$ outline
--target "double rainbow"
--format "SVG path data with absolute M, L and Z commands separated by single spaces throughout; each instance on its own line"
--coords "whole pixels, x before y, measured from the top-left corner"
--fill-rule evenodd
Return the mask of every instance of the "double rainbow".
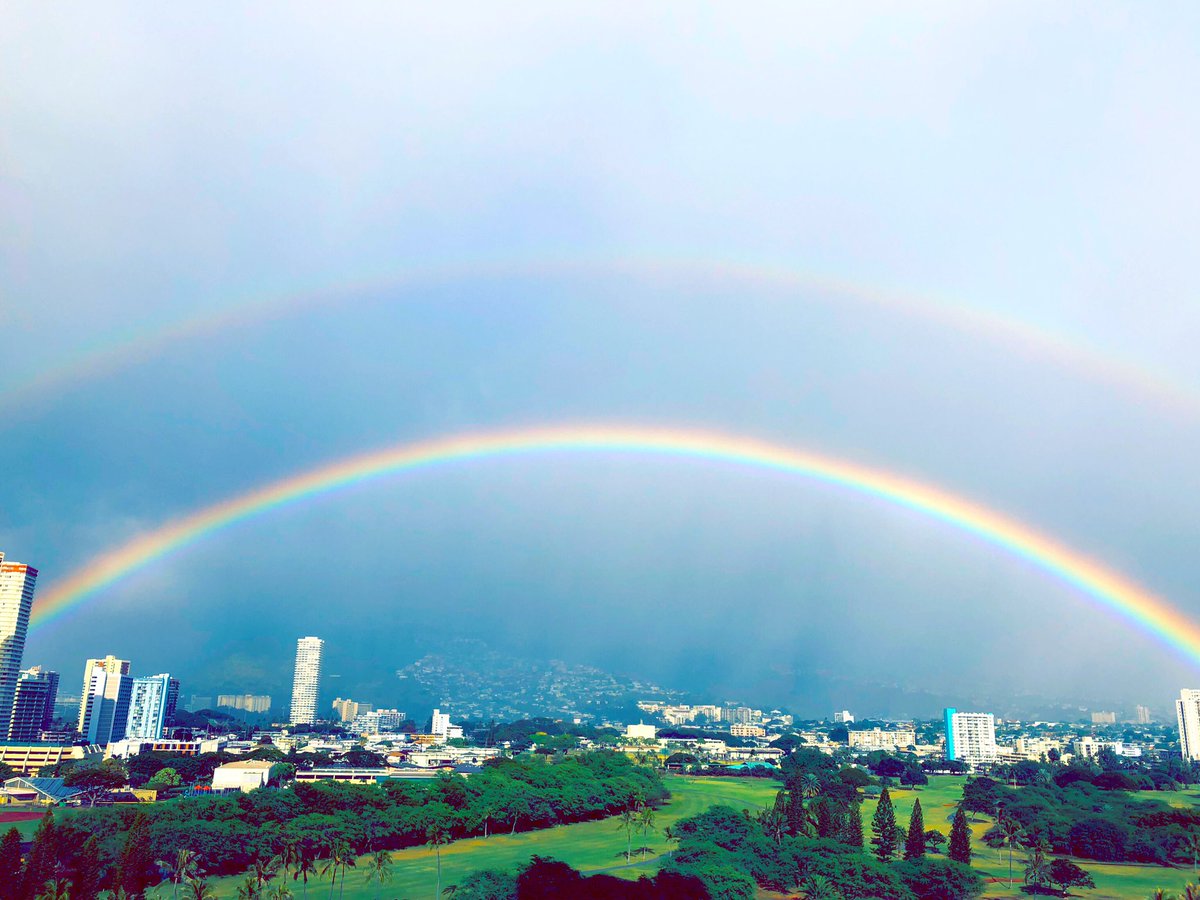
M 1087 598 L 1170 645 L 1192 661 L 1200 663 L 1200 628 L 1187 616 L 1145 588 L 1026 525 L 933 486 L 854 463 L 748 438 L 711 432 L 605 425 L 583 425 L 477 433 L 398 446 L 351 457 L 275 482 L 175 520 L 98 557 L 44 594 L 35 604 L 31 624 L 41 627 L 79 606 L 128 575 L 219 530 L 272 511 L 380 477 L 453 464 L 515 456 L 564 453 L 632 454 L 705 460 L 796 475 L 872 497 L 935 519 L 1019 558 L 1076 589 Z

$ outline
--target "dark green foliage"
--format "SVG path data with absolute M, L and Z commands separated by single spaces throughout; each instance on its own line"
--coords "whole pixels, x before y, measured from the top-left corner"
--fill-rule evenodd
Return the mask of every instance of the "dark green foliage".
M 863 848 L 865 843 L 861 808 L 861 804 L 855 803 L 850 806 L 845 818 L 843 832 L 841 838 L 842 842 L 854 848 Z
M 1126 858 L 1126 846 L 1131 836 L 1127 829 L 1107 819 L 1089 818 L 1078 822 L 1071 828 L 1068 837 L 1070 851 L 1073 855 L 1100 861 L 1119 861 Z
M 784 892 L 793 890 L 812 879 L 822 879 L 835 886 L 846 899 L 873 898 L 877 900 L 912 900 L 913 895 L 890 869 L 862 852 L 839 841 L 800 837 L 785 837 L 778 842 L 765 835 L 759 823 L 728 807 L 712 807 L 707 812 L 678 823 L 673 830 L 679 838 L 679 847 L 668 865 L 668 869 L 699 878 L 714 897 L 745 898 L 754 896 L 755 884 L 767 889 Z
M 895 870 L 908 888 L 921 900 L 968 900 L 980 895 L 984 888 L 983 879 L 966 865 L 952 861 L 923 858 L 904 861 L 896 866 Z
M 94 836 L 88 838 L 79 849 L 68 866 L 68 876 L 71 882 L 71 900 L 96 900 L 101 888 L 103 875 L 103 863 L 98 840 Z
M 125 891 L 126 897 L 135 900 L 144 896 L 146 889 L 160 880 L 159 870 L 154 861 L 155 857 L 151 849 L 148 820 L 144 815 L 138 814 L 134 819 L 127 833 L 118 861 L 114 884 Z
M 1071 861 L 1059 858 L 1052 861 L 1049 865 L 1047 872 L 1050 882 L 1059 885 L 1064 894 L 1072 887 L 1089 888 L 1095 888 L 1094 880 L 1087 872 Z
M 26 859 L 21 882 L 21 897 L 25 900 L 32 900 L 40 894 L 46 882 L 57 877 L 58 865 L 59 837 L 52 812 L 48 810 L 43 817 L 34 835 L 32 846 Z
M 970 832 L 965 812 L 961 804 L 953 818 L 949 842 L 948 855 L 949 859 L 968 866 L 971 861 Z
M 475 872 L 463 879 L 454 889 L 453 897 L 457 900 L 510 900 L 517 896 L 517 878 L 505 872 L 492 870 L 482 870 Z
M 898 847 L 898 835 L 893 805 L 886 785 L 882 791 L 872 821 L 872 843 L 876 857 L 881 861 L 888 861 L 895 857 Z
M 517 877 L 515 893 L 507 896 L 523 900 L 559 900 L 563 898 L 580 898 L 584 900 L 692 900 L 704 900 L 714 897 L 698 879 L 675 872 L 663 872 L 653 877 L 643 877 L 634 882 L 607 875 L 585 876 L 564 863 L 535 856 Z M 752 893 L 748 895 L 725 895 L 731 898 L 754 897 Z
M 16 828 L 10 828 L 0 842 L 0 900 L 20 900 L 22 887 L 21 866 L 21 837 Z
M 926 841 L 922 810 L 918 797 L 914 802 L 907 831 L 905 844 L 904 859 L 910 861 L 924 857 L 926 850 Z

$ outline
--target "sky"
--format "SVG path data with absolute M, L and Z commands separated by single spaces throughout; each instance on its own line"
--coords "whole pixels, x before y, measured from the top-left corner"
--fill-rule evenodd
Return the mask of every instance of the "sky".
M 932 483 L 1036 527 L 1200 616 L 1200 555 L 1195 553 L 1200 404 L 1194 252 L 1200 232 L 1198 17 L 1194 4 L 611 4 L 272 4 L 190 7 L 105 3 L 70 9 L 16 2 L 0 13 L 0 550 L 41 570 L 40 592 L 100 555 L 173 518 L 284 476 L 381 446 L 469 431 L 582 422 L 701 428 L 776 441 Z M 729 466 L 633 457 L 558 455 L 489 461 L 374 482 L 238 524 L 116 583 L 65 618 L 31 632 L 25 658 L 74 673 L 86 657 L 116 652 L 142 673 L 176 670 L 195 691 L 283 689 L 296 636 L 321 634 L 336 672 L 386 706 L 390 673 L 454 635 L 476 636 L 519 654 L 569 659 L 711 690 L 769 689 L 803 709 L 798 673 L 999 701 L 1017 692 L 1149 706 L 1168 716 L 1172 694 L 1200 678 L 1193 665 L 1047 576 L 940 523 L 832 488 Z

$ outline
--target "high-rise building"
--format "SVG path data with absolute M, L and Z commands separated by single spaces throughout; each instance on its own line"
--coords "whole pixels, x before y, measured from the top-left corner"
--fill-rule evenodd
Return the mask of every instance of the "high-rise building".
M 262 713 L 270 711 L 272 698 L 268 695 L 238 694 L 240 695 L 218 695 L 217 706 L 255 713 Z
M 464 732 L 462 726 L 452 725 L 450 719 L 450 714 L 441 714 L 440 709 L 434 709 L 431 721 L 431 734 L 435 735 L 443 741 L 463 737 Z
M 9 730 L 28 626 L 38 571 L 33 567 L 20 563 L 5 563 L 3 552 L 0 552 L 0 735 L 8 736 Z
M 979 713 L 959 712 L 953 708 L 946 708 L 944 712 L 945 724 L 945 756 L 947 760 L 958 760 L 973 766 L 995 762 L 998 754 L 995 738 L 995 719 L 992 713 Z
M 7 736 L 10 742 L 36 742 L 40 740 L 43 732 L 50 730 L 54 718 L 59 676 L 58 672 L 46 671 L 37 666 L 21 671 L 17 682 L 11 720 Z
M 855 716 L 849 711 L 844 709 L 834 713 L 833 720 L 836 723 L 845 723 L 847 724 L 855 722 Z
M 333 701 L 332 708 L 339 718 L 343 723 L 351 722 L 361 715 L 371 712 L 373 709 L 373 704 L 358 702 L 348 699 L 337 698 Z
M 311 636 L 298 639 L 295 665 L 290 720 L 291 724 L 311 724 L 315 721 L 320 683 L 321 666 L 324 640 Z
M 1148 724 L 1152 721 L 1150 709 L 1147 706 L 1139 705 L 1135 707 L 1134 723 L 1139 724 Z
M 122 739 L 127 724 L 132 687 L 132 680 L 128 675 L 130 663 L 110 655 L 102 659 L 88 659 L 85 669 L 84 689 L 81 701 L 78 731 L 88 743 L 103 745 Z
M 1176 701 L 1177 715 L 1182 757 L 1189 760 L 1200 760 L 1200 690 L 1190 689 L 1183 689 L 1180 693 L 1180 699 Z
M 1115 724 L 1116 720 L 1116 713 L 1113 711 L 1095 711 L 1091 713 L 1091 724 L 1096 725 Z
M 173 723 L 179 695 L 179 681 L 164 672 L 158 675 L 134 678 L 132 682 L 130 699 L 125 731 L 125 737 L 156 740 L 164 736 L 165 729 Z

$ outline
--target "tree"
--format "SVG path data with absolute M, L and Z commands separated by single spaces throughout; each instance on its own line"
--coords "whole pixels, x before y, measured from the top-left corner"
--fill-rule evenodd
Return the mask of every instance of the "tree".
M 802 889 L 806 900 L 843 900 L 843 895 L 827 878 L 818 875 L 810 877 L 803 882 Z
M 148 786 L 152 788 L 175 787 L 182 785 L 182 778 L 174 768 L 165 767 L 154 774 L 148 782 Z
M 969 865 L 971 861 L 970 832 L 965 812 L 961 804 L 953 817 L 949 844 L 948 855 L 951 860 Z
M 844 819 L 843 828 L 842 842 L 852 847 L 863 848 L 865 843 L 861 807 L 860 803 L 856 802 L 851 804 Z
M 1043 841 L 1038 841 L 1030 849 L 1030 855 L 1024 873 L 1024 883 L 1036 889 L 1047 883 L 1049 879 L 1049 863 L 1046 856 L 1047 844 Z
M 925 843 L 928 852 L 937 853 L 942 853 L 942 847 L 946 842 L 946 836 L 936 829 L 928 829 L 925 833 Z
M 436 814 L 436 813 L 428 818 L 425 829 L 425 836 L 427 844 L 435 850 L 437 864 L 436 877 L 436 891 L 435 896 L 441 897 L 441 848 L 450 841 L 451 832 L 444 817 Z
M 176 854 L 172 867 L 173 897 L 178 898 L 179 885 L 196 874 L 197 864 L 197 854 L 189 849 L 179 849 Z
M 631 844 L 633 832 L 637 826 L 638 820 L 638 813 L 634 807 L 630 806 L 623 810 L 618 820 L 618 830 L 624 830 L 627 837 L 627 849 L 624 854 L 626 861 L 630 863 L 632 854 Z
M 206 880 L 199 878 L 191 878 L 187 883 L 187 887 L 186 900 L 216 900 L 216 895 L 214 890 L 209 885 Z
M 873 843 L 875 856 L 882 862 L 886 862 L 895 857 L 898 847 L 898 837 L 894 810 L 888 790 L 885 785 L 882 791 L 872 821 Z
M 298 879 L 302 881 L 302 897 L 307 900 L 307 883 L 310 877 L 317 873 L 317 869 L 315 860 L 311 853 L 306 852 L 302 852 L 296 864 L 293 876 L 293 881 Z
M 923 858 L 926 852 L 926 841 L 922 810 L 919 797 L 914 802 L 910 818 L 905 843 L 904 860 L 911 860 Z
M 15 827 L 9 829 L 0 843 L 0 900 L 19 900 L 22 883 L 21 871 L 22 859 L 20 834 Z
M 329 874 L 331 878 L 330 885 L 330 900 L 332 900 L 334 885 L 337 880 L 340 869 L 341 881 L 341 891 L 338 896 L 344 895 L 344 886 L 346 869 L 355 866 L 356 860 L 349 845 L 344 839 L 338 838 L 333 841 L 330 848 L 330 855 L 321 871 L 322 875 Z
M 46 882 L 36 900 L 71 900 L 70 881 L 59 877 Z
M 391 880 L 392 874 L 392 858 L 390 853 L 384 850 L 379 850 L 371 855 L 368 865 L 367 883 L 375 882 L 376 886 L 375 897 L 378 899 L 381 886 Z
M 649 832 L 656 830 L 654 823 L 655 819 L 655 813 L 653 808 L 647 805 L 643 805 L 638 816 L 638 827 L 642 837 L 642 845 L 641 849 L 643 861 L 649 848 L 645 845 Z
M 982 878 L 968 867 L 954 861 L 924 858 L 901 862 L 895 869 L 905 884 L 917 897 L 929 900 L 970 900 L 982 893 L 984 886 Z
M 1068 896 L 1068 891 L 1070 887 L 1094 888 L 1095 884 L 1091 876 L 1084 870 L 1074 863 L 1065 859 L 1057 858 L 1051 862 L 1048 868 L 1048 878 L 1051 883 L 1059 885 L 1064 896 Z
M 53 813 L 47 809 L 35 833 L 30 851 L 25 862 L 22 880 L 21 897 L 25 900 L 32 900 L 42 894 L 45 884 L 57 876 L 58 838 Z
M 1200 834 L 1193 832 L 1187 834 L 1182 843 L 1182 847 L 1192 856 L 1194 877 L 1197 878 L 1197 866 L 1200 859 Z
M 1024 836 L 1024 831 L 1019 822 L 1011 817 L 1006 817 L 1001 821 L 1000 826 L 1008 848 L 1009 870 L 1009 883 L 1011 886 L 1013 879 L 1013 849 Z
M 99 895 L 103 877 L 103 862 L 101 854 L 99 838 L 94 835 L 86 840 L 74 857 L 69 868 L 69 875 L 72 885 L 71 892 L 72 900 L 95 900 Z

